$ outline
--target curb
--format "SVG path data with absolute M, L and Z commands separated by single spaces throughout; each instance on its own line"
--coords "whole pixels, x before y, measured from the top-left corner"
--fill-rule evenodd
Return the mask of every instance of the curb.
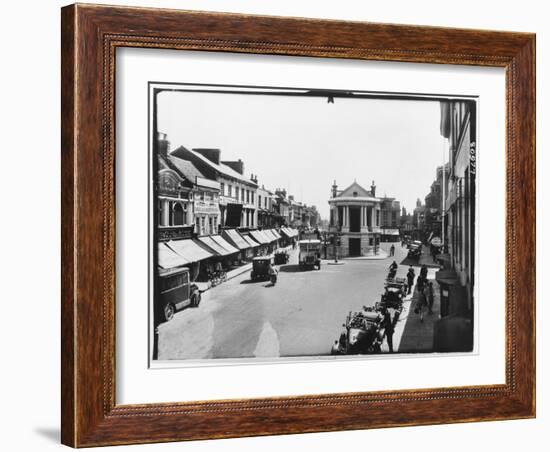
M 235 272 L 230 275 L 231 276 L 228 275 L 225 282 L 226 282 L 249 271 L 251 268 L 251 264 L 245 264 L 240 268 L 232 271 Z M 202 294 L 206 292 L 212 288 L 212 286 L 210 282 L 206 283 L 195 283 L 195 284 L 199 285 L 199 290 Z M 203 289 L 201 286 L 203 284 L 206 286 Z M 216 287 L 218 286 L 213 286 Z

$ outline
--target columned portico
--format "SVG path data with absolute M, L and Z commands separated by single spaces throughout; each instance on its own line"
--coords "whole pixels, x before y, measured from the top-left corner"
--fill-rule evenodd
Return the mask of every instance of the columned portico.
M 379 246 L 379 222 L 380 199 L 373 194 L 374 186 L 369 192 L 355 182 L 345 190 L 339 192 L 334 184 L 332 196 L 329 200 L 333 230 L 340 230 L 340 244 L 337 248 L 338 256 L 360 256 L 377 254 Z M 334 253 L 334 246 L 330 252 Z

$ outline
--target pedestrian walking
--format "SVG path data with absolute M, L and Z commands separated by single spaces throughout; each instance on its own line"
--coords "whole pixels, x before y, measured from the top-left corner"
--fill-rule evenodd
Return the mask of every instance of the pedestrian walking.
M 427 280 L 426 279 L 422 274 L 422 271 L 418 277 L 417 276 L 417 281 L 416 285 L 417 291 L 424 291 L 424 287 Z
M 436 257 L 438 253 L 438 247 L 431 245 L 431 253 L 433 262 L 436 263 L 437 261 Z
M 392 316 L 389 309 L 384 309 L 383 315 L 384 315 L 382 322 L 384 329 L 384 333 L 388 346 L 390 353 L 393 353 L 393 335 L 395 330 L 395 326 L 394 321 L 396 315 Z
M 428 314 L 433 314 L 434 294 L 433 284 L 431 280 L 428 284 L 427 288 L 428 294 L 427 298 L 428 306 Z
M 420 321 L 423 322 L 424 315 L 424 311 L 427 306 L 427 300 L 425 290 L 426 292 L 425 285 L 425 281 L 420 275 L 417 280 L 417 293 L 418 297 L 416 303 L 414 311 L 415 313 L 420 315 Z
M 423 279 L 427 279 L 427 274 L 428 270 L 426 265 L 424 264 L 423 264 L 420 271 L 420 275 Z
M 394 256 L 395 252 L 395 246 L 392 244 L 390 248 L 390 256 Z
M 411 266 L 410 266 L 407 273 L 407 295 L 410 294 L 414 285 L 415 272 L 413 267 Z

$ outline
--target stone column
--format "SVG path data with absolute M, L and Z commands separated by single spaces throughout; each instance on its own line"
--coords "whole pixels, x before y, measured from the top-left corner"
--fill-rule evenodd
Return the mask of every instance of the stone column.
M 344 224 L 347 229 L 349 226 L 349 208 L 350 207 L 346 206 L 344 208 Z
M 162 225 L 166 226 L 170 224 L 169 222 L 170 220 L 170 205 L 169 201 L 165 200 L 161 200 L 162 204 L 161 212 L 162 218 Z

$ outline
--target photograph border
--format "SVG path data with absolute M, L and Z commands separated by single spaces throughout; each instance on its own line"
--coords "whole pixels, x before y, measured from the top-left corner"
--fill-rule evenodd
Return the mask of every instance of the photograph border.
M 191 358 L 160 360 L 151 359 L 153 344 L 152 337 L 155 329 L 153 319 L 153 308 L 155 291 L 150 289 L 154 285 L 156 257 L 154 249 L 157 239 L 153 220 L 156 209 L 154 205 L 155 194 L 154 183 L 154 155 L 152 142 L 154 118 L 154 109 L 151 104 L 152 90 L 160 86 L 167 86 L 166 91 L 178 91 L 172 87 L 179 86 L 183 88 L 181 92 L 185 92 L 185 87 L 189 87 L 189 92 L 198 92 L 205 94 L 217 94 L 222 90 L 224 95 L 243 94 L 238 89 L 251 90 L 248 95 L 265 95 L 253 92 L 256 90 L 273 90 L 273 94 L 264 94 L 268 95 L 284 96 L 289 94 L 278 93 L 277 90 L 288 92 L 300 92 L 313 90 L 322 92 L 341 93 L 351 92 L 357 95 L 357 100 L 373 100 L 420 101 L 425 100 L 432 101 L 436 100 L 441 101 L 474 101 L 477 110 L 480 104 L 480 94 L 451 94 L 432 92 L 426 92 L 418 93 L 406 91 L 400 92 L 357 89 L 335 89 L 330 87 L 310 86 L 291 87 L 287 86 L 253 85 L 247 84 L 243 85 L 216 83 L 204 83 L 157 81 L 148 81 L 147 88 L 148 108 L 148 176 L 148 192 L 151 198 L 148 208 L 149 221 L 148 242 L 149 252 L 148 267 L 147 271 L 149 284 L 148 299 L 149 318 L 148 323 L 148 366 L 152 369 L 247 365 L 298 363 L 312 363 L 321 361 L 371 359 L 403 358 L 411 356 L 411 352 L 377 355 L 369 354 L 335 355 L 303 355 L 262 358 L 251 357 L 235 358 Z M 464 356 L 479 355 L 479 339 L 474 330 L 474 346 L 471 351 L 449 352 L 444 352 L 445 356 Z M 475 303 L 477 307 L 479 295 L 479 286 L 474 283 Z M 435 356 L 425 352 L 419 352 L 425 357 Z M 475 227 L 477 236 L 479 230 L 479 223 Z M 195 91 L 190 87 L 198 87 Z M 235 88 L 234 93 L 228 91 Z M 301 97 L 298 93 L 293 97 Z M 477 256 L 475 260 L 477 266 Z
M 189 440 L 493 420 L 535 417 L 535 34 L 265 16 L 76 4 L 62 8 L 61 35 L 62 112 L 61 151 L 62 260 L 61 335 L 62 443 L 76 447 Z M 506 384 L 496 385 L 230 400 L 133 405 L 117 405 L 115 401 L 115 115 L 115 56 L 117 47 L 131 47 L 390 61 L 501 67 L 506 69 L 506 223 Z

